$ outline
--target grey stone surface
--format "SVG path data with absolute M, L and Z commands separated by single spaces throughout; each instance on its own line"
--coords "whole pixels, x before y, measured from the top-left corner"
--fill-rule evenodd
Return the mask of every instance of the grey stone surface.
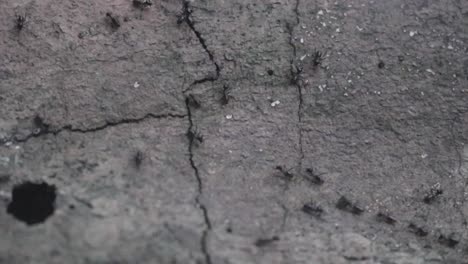
M 0 1 L 0 204 L 0 263 L 373 263 L 467 263 L 468 243 L 467 223 L 468 127 L 468 63 L 467 53 L 468 4 L 462 1 L 402 0 L 380 1 L 338 0 L 225 1 L 221 0 L 153 1 L 151 6 L 134 6 L 130 0 L 96 2 L 68 0 L 64 1 Z M 6 211 L 13 188 L 24 181 L 46 182 L 58 188 L 54 214 L 38 225 L 27 225 Z M 27 18 L 21 29 L 14 23 L 18 14 Z

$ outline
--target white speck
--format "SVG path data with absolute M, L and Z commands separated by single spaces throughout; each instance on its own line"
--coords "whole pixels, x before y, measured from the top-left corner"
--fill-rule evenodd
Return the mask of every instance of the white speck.
M 326 27 L 326 23 L 322 22 L 321 23 L 323 27 Z
M 339 27 L 338 29 L 337 27 L 336 32 L 339 33 L 341 32 Z
M 302 37 L 300 40 L 300 43 L 304 43 L 304 39 Z
M 12 144 L 12 142 L 8 141 L 10 142 L 6 142 L 5 145 L 7 146 L 11 146 Z
M 135 82 L 133 86 L 135 87 L 133 88 L 137 88 L 141 85 L 137 82 Z
M 426 72 L 428 72 L 434 75 L 435 75 L 435 72 L 431 69 L 426 69 Z
M 449 44 L 447 48 L 450 50 L 453 50 L 454 49 L 452 45 Z
M 422 160 L 423 159 L 427 158 L 428 154 L 424 153 L 421 155 Z
M 303 55 L 300 59 L 301 61 L 305 59 L 307 57 L 307 53 L 306 55 Z
M 16 150 L 20 149 L 20 147 L 21 146 L 17 145 L 15 147 Z
M 275 107 L 275 106 L 280 104 L 280 102 L 281 101 L 277 100 L 271 103 L 272 108 L 273 107 Z
M 226 119 L 230 120 L 230 118 L 231 120 L 233 116 L 231 115 L 226 115 Z
M 318 15 L 323 15 L 323 13 L 324 15 L 323 10 L 319 10 L 318 13 Z
M 409 35 L 411 36 L 409 37 L 412 37 L 417 34 L 417 31 L 410 31 Z
M 348 83 L 352 83 L 352 80 L 348 80 Z
M 361 28 L 358 26 L 355 27 L 360 31 L 363 31 L 363 28 Z
M 263 149 L 259 149 L 260 152 L 263 152 Z
M 321 85 L 319 85 L 318 88 L 320 91 L 321 92 L 323 92 L 323 86 Z
M 421 92 L 421 95 L 424 96 L 424 92 Z
M 232 153 L 232 150 L 227 151 L 230 153 Z
M 345 95 L 347 98 L 348 94 L 349 93 L 344 93 L 344 97 Z

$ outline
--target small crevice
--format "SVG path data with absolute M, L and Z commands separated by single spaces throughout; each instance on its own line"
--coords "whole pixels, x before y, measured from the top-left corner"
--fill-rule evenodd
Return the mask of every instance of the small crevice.
M 296 64 L 297 54 L 297 48 L 294 42 L 294 28 L 300 24 L 299 12 L 300 0 L 296 0 L 296 3 L 294 9 L 295 17 L 295 21 L 294 25 L 287 23 L 287 29 L 289 36 L 289 45 L 291 46 L 293 55 L 293 59 L 291 59 L 291 66 L 290 64 L 291 72 L 291 79 L 294 86 L 296 86 L 298 93 L 298 101 L 299 101 L 297 114 L 298 120 L 298 130 L 300 158 L 299 159 L 299 169 L 302 170 L 302 162 L 304 158 L 303 142 L 302 123 L 303 101 L 303 87 L 301 82 L 299 79 L 301 74 L 299 69 Z
M 213 64 L 215 68 L 214 76 L 210 75 L 198 80 L 196 80 L 191 84 L 187 90 L 189 90 L 192 86 L 206 82 L 213 82 L 219 79 L 221 70 L 219 64 L 215 61 L 213 53 L 208 47 L 205 39 L 201 34 L 195 27 L 195 23 L 192 19 L 192 15 L 193 11 L 190 5 L 190 1 L 184 0 L 183 3 L 182 12 L 179 17 L 178 24 L 185 22 L 188 26 L 193 32 L 199 41 L 201 45 L 207 54 L 210 60 Z
M 211 257 L 208 250 L 208 242 L 207 244 L 208 234 L 212 227 L 207 208 L 200 200 L 203 193 L 203 182 L 200 175 L 198 168 L 195 164 L 194 159 L 193 148 L 196 143 L 195 140 L 197 139 L 194 137 L 188 137 L 189 141 L 188 152 L 189 150 L 189 158 L 190 164 L 194 172 L 197 182 L 198 189 L 198 193 L 195 199 L 195 202 L 202 212 L 206 228 L 203 232 L 201 239 L 201 249 L 205 257 L 206 264 L 212 264 Z M 195 129 L 192 117 L 192 111 L 191 113 L 190 103 L 188 99 L 186 99 L 186 106 L 189 123 L 187 134 L 192 133 Z
M 57 135 L 64 131 L 80 133 L 91 133 L 100 131 L 108 128 L 117 126 L 125 124 L 132 124 L 139 123 L 148 119 L 155 119 L 178 118 L 186 118 L 186 115 L 176 114 L 164 114 L 158 115 L 151 113 L 150 113 L 138 118 L 127 118 L 117 121 L 106 121 L 103 125 L 91 128 L 74 128 L 70 125 L 67 125 L 60 128 L 54 130 L 50 129 L 48 124 L 46 124 L 42 121 L 42 125 L 37 130 L 30 134 L 22 138 L 19 138 L 15 136 L 13 137 L 12 141 L 19 143 L 24 143 L 28 142 L 31 138 L 37 138 L 46 135 Z

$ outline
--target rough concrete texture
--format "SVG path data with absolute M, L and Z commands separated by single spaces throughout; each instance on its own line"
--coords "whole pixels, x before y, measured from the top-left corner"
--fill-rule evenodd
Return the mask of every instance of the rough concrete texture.
M 0 210 L 0 263 L 402 263 L 468 263 L 468 181 L 468 56 L 468 2 L 461 0 L 285 0 L 271 1 L 177 0 L 153 1 L 151 6 L 135 6 L 131 0 L 0 1 L 0 199 L 4 210 Z M 56 187 L 55 212 L 41 223 L 29 225 L 7 210 L 13 199 L 12 189 L 24 182 L 45 182 Z M 25 16 L 24 26 L 16 16 Z

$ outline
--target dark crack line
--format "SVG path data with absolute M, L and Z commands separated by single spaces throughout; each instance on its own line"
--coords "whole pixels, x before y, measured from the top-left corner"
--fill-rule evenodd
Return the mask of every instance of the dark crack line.
M 139 123 L 147 119 L 155 119 L 178 118 L 186 118 L 188 115 L 174 114 L 164 114 L 158 115 L 149 113 L 139 118 L 128 118 L 117 121 L 107 121 L 103 125 L 92 128 L 74 128 L 70 125 L 64 126 L 55 130 L 48 129 L 49 125 L 43 125 L 47 129 L 43 129 L 36 133 L 32 133 L 23 138 L 14 137 L 12 141 L 19 143 L 24 143 L 28 142 L 31 138 L 37 138 L 46 135 L 53 135 L 55 136 L 59 134 L 64 131 L 80 133 L 91 133 L 99 131 L 104 130 L 110 127 L 113 127 L 125 124 L 132 124 Z
M 465 193 L 468 183 L 464 178 L 462 173 L 461 170 L 463 162 L 463 156 L 460 150 L 458 149 L 457 142 L 455 134 L 455 125 L 458 121 L 459 117 L 457 116 L 451 120 L 450 130 L 450 134 L 452 139 L 452 143 L 454 146 L 457 155 L 458 161 L 457 174 L 465 181 L 461 183 L 463 187 L 461 197 L 461 204 L 457 204 L 455 200 L 455 207 L 459 214 L 462 219 L 462 223 L 465 227 L 465 229 L 468 225 L 468 221 L 466 219 L 465 213 L 463 212 L 462 207 L 464 206 L 465 198 Z
M 304 154 L 303 145 L 302 121 L 303 103 L 303 90 L 302 84 L 299 79 L 294 82 L 298 92 L 298 98 L 299 102 L 297 114 L 298 118 L 298 125 L 299 147 L 300 154 L 299 163 L 299 169 L 302 170 L 302 163 L 305 156 Z M 299 73 L 295 73 L 296 67 L 295 62 L 297 58 L 297 48 L 294 42 L 294 28 L 300 24 L 299 11 L 300 0 L 296 0 L 296 5 L 295 3 L 294 12 L 296 17 L 294 25 L 287 24 L 287 28 L 289 35 L 289 44 L 293 51 L 293 58 L 291 61 L 291 78 L 295 78 L 294 75 Z
M 201 249 L 204 255 L 207 264 L 211 264 L 212 263 L 210 254 L 209 254 L 207 241 L 208 237 L 208 233 L 209 233 L 212 227 L 210 219 L 208 214 L 208 210 L 204 204 L 200 200 L 203 193 L 203 182 L 200 175 L 198 168 L 195 164 L 194 160 L 193 147 L 195 143 L 194 140 L 196 139 L 193 137 L 189 137 L 189 148 L 188 146 L 189 154 L 189 158 L 190 164 L 194 172 L 197 181 L 198 187 L 198 193 L 195 199 L 196 203 L 202 212 L 204 220 L 206 227 L 202 234 L 201 243 Z M 191 110 L 189 105 L 189 101 L 186 99 L 186 106 L 189 123 L 188 133 L 193 132 L 194 127 Z
M 192 19 L 192 15 L 193 11 L 190 5 L 190 1 L 184 0 L 183 2 L 182 17 L 182 21 L 186 23 L 196 36 L 199 42 L 215 67 L 215 75 L 207 76 L 201 79 L 194 81 L 184 92 L 189 91 L 192 86 L 206 82 L 213 82 L 219 79 L 221 70 L 220 67 L 214 58 L 213 52 L 211 52 L 206 43 L 206 41 L 201 34 L 195 27 L 195 23 Z

